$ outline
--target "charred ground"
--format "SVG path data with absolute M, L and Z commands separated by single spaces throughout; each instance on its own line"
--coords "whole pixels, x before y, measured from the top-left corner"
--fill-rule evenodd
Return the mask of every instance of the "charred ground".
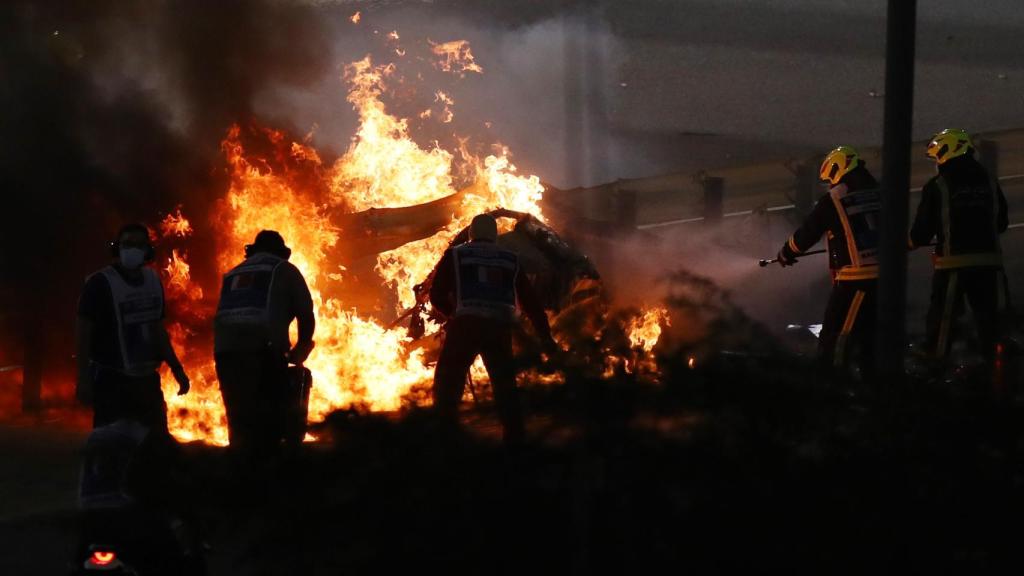
M 985 573 L 1017 563 L 1015 520 L 1022 510 L 1022 424 L 1020 406 L 992 402 L 976 381 L 954 386 L 916 381 L 890 404 L 864 401 L 823 389 L 800 362 L 778 357 L 742 365 L 714 362 L 696 371 L 679 366 L 662 386 L 571 379 L 565 387 L 529 389 L 531 443 L 513 453 L 496 444 L 496 421 L 474 407 L 463 414 L 468 434 L 441 439 L 425 413 L 415 411 L 398 418 L 352 412 L 335 414 L 319 430 L 334 439 L 327 445 L 308 445 L 281 466 L 247 478 L 231 478 L 224 451 L 191 444 L 184 451 L 198 487 L 194 500 L 213 548 L 210 555 L 212 574 L 364 574 L 419 570 L 464 573 L 614 573 L 675 567 L 706 574 L 781 568 L 791 572 L 861 573 L 882 568 L 903 572 Z M 20 574 L 31 567 L 50 566 L 57 573 L 74 536 L 74 516 L 62 511 L 4 519 L 2 530 L 7 551 L 2 563 Z
M 565 385 L 528 386 L 524 394 L 530 441 L 514 451 L 499 445 L 500 428 L 488 402 L 465 406 L 463 434 L 441 434 L 428 411 L 412 408 L 396 414 L 373 414 L 355 410 L 336 412 L 314 430 L 322 442 L 307 444 L 275 465 L 237 476 L 225 450 L 190 443 L 181 449 L 191 481 L 180 488 L 199 516 L 209 544 L 211 574 L 370 574 L 415 571 L 459 573 L 616 573 L 678 568 L 698 573 L 760 572 L 776 568 L 799 573 L 861 573 L 882 570 L 909 573 L 984 573 L 1019 565 L 1015 520 L 1024 509 L 1024 408 L 1009 389 L 996 396 L 983 378 L 912 378 L 898 387 L 834 386 L 820 378 L 808 359 L 788 352 L 731 304 L 727 295 L 689 272 L 673 275 L 672 311 L 700 308 L 710 325 L 696 349 L 682 334 L 662 340 L 657 349 L 663 371 L 660 384 L 621 371 L 613 378 L 592 378 L 584 367 L 564 359 Z M 27 466 L 8 489 L 27 498 L 23 483 L 65 481 L 34 489 L 34 502 L 52 501 L 46 512 L 31 504 L 5 510 L 0 537 L 11 545 L 1 561 L 10 573 L 61 573 L 75 540 L 76 518 L 70 510 L 76 454 L 65 448 L 81 441 L 38 429 L 4 427 L 5 455 L 33 451 L 7 462 Z M 695 367 L 686 361 L 694 354 L 703 354 Z M 708 353 L 705 342 L 714 342 L 719 353 Z

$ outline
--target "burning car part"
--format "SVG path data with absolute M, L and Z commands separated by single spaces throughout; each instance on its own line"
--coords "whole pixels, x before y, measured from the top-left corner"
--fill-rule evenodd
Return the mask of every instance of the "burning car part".
M 516 253 L 519 257 L 522 270 L 529 278 L 545 309 L 557 312 L 570 302 L 573 288 L 579 281 L 586 279 L 599 283 L 599 276 L 591 261 L 583 254 L 570 246 L 550 227 L 528 213 L 504 209 L 487 212 L 496 218 L 511 219 L 515 222 L 512 229 L 499 235 L 498 244 Z M 415 339 L 422 337 L 425 326 L 424 316 L 437 323 L 439 319 L 427 307 L 430 289 L 436 272 L 435 267 L 425 280 L 413 287 L 416 304 L 404 311 L 391 326 L 395 326 L 410 316 L 410 336 Z M 466 226 L 449 243 L 449 247 L 467 242 L 469 232 Z
M 217 277 L 237 263 L 243 246 L 261 229 L 278 230 L 293 249 L 292 262 L 302 271 L 312 291 L 317 317 L 316 349 L 306 362 L 315 383 L 309 396 L 309 420 L 318 422 L 334 410 L 355 406 L 378 411 L 397 410 L 414 390 L 428 388 L 433 372 L 421 347 L 416 347 L 407 330 L 391 324 L 396 316 L 420 303 L 414 286 L 428 276 L 440 255 L 476 214 L 496 210 L 517 222 L 503 238 L 522 254 L 525 269 L 538 277 L 549 308 L 558 310 L 572 293 L 572 283 L 581 277 L 598 277 L 591 264 L 549 229 L 539 203 L 544 191 L 538 177 L 518 175 L 504 147 L 481 159 L 461 149 L 457 155 L 438 147 L 422 148 L 411 139 L 407 122 L 389 114 L 381 100 L 397 70 L 393 64 L 374 65 L 368 57 L 345 68 L 350 100 L 361 121 L 347 152 L 328 165 L 311 146 L 289 140 L 283 133 L 253 125 L 231 127 L 222 145 L 231 182 L 205 222 L 194 222 L 213 238 L 217 254 L 207 265 Z M 162 375 L 170 429 L 178 440 L 227 444 L 226 420 L 216 380 L 209 331 L 215 285 L 198 283 L 192 275 L 190 258 L 191 226 L 185 223 L 188 206 L 164 221 L 162 241 L 172 254 L 163 271 L 172 322 L 168 330 L 194 380 L 189 396 L 174 396 L 170 374 Z M 424 321 L 424 335 L 438 328 Z M 456 178 L 469 184 L 456 188 Z

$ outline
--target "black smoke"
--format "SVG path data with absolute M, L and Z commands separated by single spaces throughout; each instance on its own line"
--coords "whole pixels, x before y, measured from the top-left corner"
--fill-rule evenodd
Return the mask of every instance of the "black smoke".
M 26 364 L 44 363 L 47 376 L 69 368 L 77 295 L 85 276 L 108 262 L 106 243 L 123 222 L 140 221 L 155 227 L 160 217 L 182 203 L 197 222 L 196 251 L 212 245 L 203 241 L 203 222 L 213 201 L 224 192 L 226 175 L 218 146 L 228 126 L 253 120 L 253 99 L 261 86 L 300 86 L 324 75 L 330 52 L 320 10 L 309 4 L 251 0 L 106 1 L 70 2 L 4 2 L 0 9 L 0 172 L 2 231 L 2 344 L 6 357 L 27 349 Z

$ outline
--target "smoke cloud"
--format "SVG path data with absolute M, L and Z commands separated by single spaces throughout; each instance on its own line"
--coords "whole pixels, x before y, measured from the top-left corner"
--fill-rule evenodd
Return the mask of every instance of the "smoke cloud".
M 76 298 L 84 276 L 107 261 L 105 244 L 121 224 L 131 220 L 155 224 L 160 215 L 183 203 L 200 215 L 223 190 L 227 178 L 219 163 L 219 142 L 229 124 L 252 120 L 254 95 L 267 85 L 300 86 L 321 77 L 327 65 L 329 52 L 316 7 L 257 1 L 208 2 L 197 0 L 167 2 L 110 1 L 79 3 L 5 2 L 0 8 L 0 65 L 5 81 L 0 89 L 0 181 L 4 189 L 2 270 L 5 331 L 16 343 L 2 343 L 8 351 L 21 346 L 47 350 L 47 371 L 68 369 Z
M 404 80 L 393 84 L 384 101 L 399 115 L 410 118 L 411 134 L 425 147 L 435 140 L 451 151 L 468 135 L 465 146 L 479 155 L 498 142 L 508 145 L 520 170 L 562 187 L 594 184 L 620 177 L 650 174 L 679 165 L 681 141 L 660 147 L 608 120 L 624 114 L 616 91 L 635 89 L 622 84 L 620 70 L 626 50 L 607 18 L 577 2 L 516 3 L 504 2 L 286 2 L 281 0 L 34 2 L 17 0 L 0 5 L 0 68 L 6 80 L 0 88 L 0 182 L 4 191 L 2 263 L 4 307 L 19 311 L 4 315 L 4 333 L 61 354 L 53 369 L 69 366 L 76 298 L 84 276 L 107 262 L 106 243 L 121 224 L 132 220 L 151 224 L 180 204 L 196 227 L 192 275 L 207 286 L 216 271 L 203 266 L 215 260 L 202 252 L 215 249 L 205 219 L 228 183 L 219 145 L 229 125 L 256 121 L 299 138 L 308 133 L 326 163 L 347 148 L 358 120 L 345 98 L 344 65 L 369 55 L 377 62 L 395 61 Z M 484 73 L 444 74 L 423 56 L 430 43 L 467 39 Z M 417 117 L 424 107 L 437 107 L 436 90 L 445 90 L 455 115 L 452 124 Z M 348 17 L 361 10 L 358 25 Z

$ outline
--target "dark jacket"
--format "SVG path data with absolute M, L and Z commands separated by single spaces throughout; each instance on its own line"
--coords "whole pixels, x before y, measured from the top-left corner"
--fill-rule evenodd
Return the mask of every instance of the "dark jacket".
M 811 249 L 822 237 L 827 235 L 829 262 L 829 266 L 834 276 L 842 269 L 856 264 L 850 250 L 851 244 L 857 245 L 863 251 L 877 244 L 876 230 L 873 226 L 873 220 L 878 211 L 876 206 L 878 198 L 871 196 L 872 205 L 867 212 L 860 212 L 860 218 L 865 220 L 865 226 L 851 232 L 862 240 L 850 239 L 837 208 L 837 203 L 831 191 L 819 199 L 803 223 L 791 236 L 781 250 L 786 259 L 794 259 Z M 877 190 L 879 186 L 877 181 L 864 167 L 860 166 L 844 176 L 836 187 L 845 186 L 851 192 Z
M 936 244 L 937 267 L 943 257 L 970 255 L 996 255 L 1000 252 L 998 236 L 1008 228 L 1007 202 L 1001 189 L 980 163 L 969 154 L 953 159 L 939 166 L 939 173 L 928 181 L 922 189 L 922 196 L 910 234 L 910 245 L 914 248 L 929 244 L 934 237 Z M 969 265 L 968 259 L 961 259 Z

